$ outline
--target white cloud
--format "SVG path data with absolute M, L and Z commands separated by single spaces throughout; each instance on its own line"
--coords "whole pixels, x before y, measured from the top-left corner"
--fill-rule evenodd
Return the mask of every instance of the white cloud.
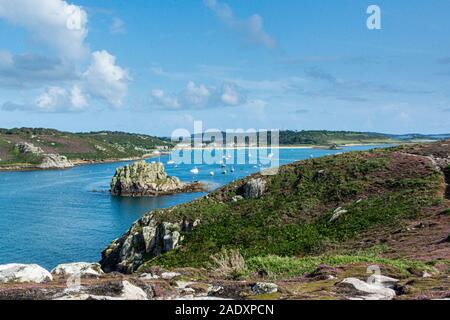
M 89 52 L 84 42 L 88 32 L 87 27 L 87 13 L 79 6 L 73 5 L 61 0 L 0 0 L 0 18 L 5 20 L 14 25 L 24 28 L 30 33 L 32 40 L 38 43 L 43 43 L 52 49 L 56 51 L 61 58 L 70 60 L 83 58 Z
M 74 85 L 71 90 L 71 105 L 75 108 L 79 110 L 83 109 L 88 106 L 87 98 L 86 97 L 79 86 L 78 85 Z
M 176 96 L 168 95 L 162 90 L 160 89 L 155 89 L 151 91 L 151 96 L 155 104 L 169 108 L 171 108 L 176 109 L 180 107 L 180 104 L 177 97 Z
M 203 84 L 197 84 L 193 81 L 189 81 L 186 86 L 186 88 L 177 94 L 169 94 L 160 89 L 151 90 L 151 96 L 153 104 L 171 109 L 196 109 L 220 107 L 243 105 L 247 101 L 246 96 L 242 89 L 236 85 L 231 83 L 224 83 L 221 87 L 207 86 Z
M 240 33 L 246 43 L 257 45 L 261 45 L 268 48 L 273 48 L 277 45 L 275 39 L 265 32 L 263 24 L 263 19 L 259 14 L 254 14 L 249 18 L 245 20 L 238 19 L 234 14 L 233 10 L 225 3 L 221 3 L 216 0 L 204 0 L 204 4 L 218 16 L 227 27 Z
M 242 103 L 242 97 L 241 93 L 237 87 L 235 85 L 225 84 L 223 88 L 221 96 L 221 100 L 224 104 L 232 106 L 235 106 L 241 103 Z
M 118 18 L 114 18 L 111 24 L 109 29 L 111 34 L 116 35 L 125 34 L 126 32 L 125 24 L 122 19 Z
M 60 87 L 55 86 L 49 87 L 41 94 L 30 103 L 19 104 L 11 102 L 7 102 L 3 104 L 2 109 L 8 111 L 31 111 L 48 113 L 63 112 L 76 112 L 85 109 L 88 105 L 86 98 L 80 88 L 75 84 L 70 90 Z
M 128 90 L 128 83 L 131 79 L 127 70 L 122 68 L 116 64 L 116 57 L 105 51 L 97 51 L 92 53 L 91 63 L 87 70 L 83 75 L 84 86 L 86 91 L 93 96 L 105 100 L 116 108 L 122 105 L 123 99 L 126 95 Z
M 131 79 L 127 71 L 116 64 L 116 57 L 106 51 L 96 51 L 91 53 L 85 42 L 88 32 L 87 24 L 88 20 L 86 11 L 80 6 L 70 4 L 63 0 L 0 0 L 0 18 L 13 25 L 26 30 L 32 40 L 41 48 L 50 50 L 49 56 L 31 53 L 21 54 L 12 54 L 7 51 L 0 51 L 0 87 L 11 88 L 47 88 L 45 92 L 36 99 L 24 98 L 33 103 L 21 104 L 10 102 L 3 105 L 3 110 L 34 110 L 46 112 L 61 111 L 78 111 L 86 109 L 93 99 L 102 100 L 115 107 L 121 106 L 128 90 L 128 83 Z M 125 27 L 123 21 L 117 18 L 113 22 L 111 30 L 116 33 L 121 33 Z

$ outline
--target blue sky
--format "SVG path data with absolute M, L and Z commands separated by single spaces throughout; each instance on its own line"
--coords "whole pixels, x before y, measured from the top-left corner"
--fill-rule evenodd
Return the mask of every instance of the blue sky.
M 0 127 L 34 126 L 74 131 L 99 130 L 104 129 L 166 135 L 178 128 L 192 129 L 193 120 L 202 120 L 205 128 L 314 129 L 373 131 L 395 133 L 419 132 L 426 133 L 450 132 L 450 0 L 417 0 L 375 1 L 353 0 L 330 1 L 304 0 L 191 0 L 187 1 L 159 0 L 148 1 L 88 0 L 0 0 Z M 366 26 L 367 8 L 372 3 L 381 8 L 382 30 L 369 30 Z

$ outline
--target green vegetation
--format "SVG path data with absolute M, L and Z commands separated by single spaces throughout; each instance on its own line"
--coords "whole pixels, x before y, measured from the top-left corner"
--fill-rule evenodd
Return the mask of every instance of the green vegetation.
M 21 128 L 19 129 L 0 129 L 0 166 L 16 164 L 34 164 L 39 163 L 40 159 L 36 156 L 20 154 L 15 148 L 16 143 L 27 142 L 41 148 L 47 153 L 57 153 L 66 156 L 72 160 L 93 160 L 91 161 L 140 157 L 151 152 L 158 147 L 172 147 L 171 143 L 161 139 L 151 136 L 118 132 L 105 132 L 75 133 L 63 132 L 51 129 L 31 128 Z
M 443 180 L 443 175 L 431 169 L 426 163 L 416 162 L 409 157 L 387 149 L 377 151 L 352 153 L 309 160 L 282 167 L 278 175 L 264 177 L 269 188 L 261 198 L 244 200 L 236 202 L 230 201 L 233 196 L 239 193 L 243 182 L 237 182 L 197 201 L 172 208 L 169 215 L 164 209 L 155 213 L 156 217 L 162 221 L 176 222 L 184 218 L 202 221 L 192 233 L 184 234 L 185 239 L 181 248 L 148 261 L 146 265 L 161 265 L 169 267 L 210 267 L 211 256 L 225 250 L 238 249 L 251 268 L 273 256 L 288 257 L 319 256 L 297 261 L 299 268 L 303 265 L 308 268 L 320 261 L 324 261 L 324 254 L 331 249 L 339 248 L 341 244 L 371 230 L 390 228 L 400 224 L 403 219 L 416 218 L 426 209 L 442 202 L 444 197 L 440 193 Z M 345 211 L 335 220 L 331 219 L 337 207 L 342 207 Z M 346 259 L 346 256 L 337 256 L 336 263 Z M 356 256 L 355 260 L 362 261 L 366 258 Z M 408 166 L 407 161 L 414 161 Z
M 296 131 L 288 130 L 280 132 L 280 145 L 296 145 L 300 144 L 305 145 L 326 145 L 339 144 L 362 143 L 393 143 L 399 141 L 387 135 L 378 133 L 366 133 L 346 131 Z
M 300 258 L 273 256 L 262 256 L 250 258 L 247 262 L 247 272 L 263 274 L 267 274 L 271 278 L 279 278 L 299 276 L 313 272 L 322 264 L 333 267 L 362 263 L 366 263 L 395 268 L 399 273 L 407 275 L 411 269 L 422 270 L 431 270 L 431 265 L 418 261 L 388 259 L 378 257 L 375 255 L 365 254 L 367 255 L 325 255 Z

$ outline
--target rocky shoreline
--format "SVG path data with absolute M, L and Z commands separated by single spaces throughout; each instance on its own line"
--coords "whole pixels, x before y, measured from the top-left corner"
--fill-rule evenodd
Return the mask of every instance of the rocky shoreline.
M 31 164 L 17 164 L 4 166 L 0 166 L 0 172 L 11 172 L 32 171 L 36 171 L 59 170 L 68 169 L 79 166 L 96 164 L 115 163 L 133 161 L 139 161 L 154 158 L 158 156 L 151 154 L 146 154 L 141 157 L 121 158 L 108 159 L 92 160 L 76 159 L 70 160 L 73 166 L 65 168 L 43 168 L 37 165 Z M 161 155 L 170 154 L 170 152 L 161 152 Z

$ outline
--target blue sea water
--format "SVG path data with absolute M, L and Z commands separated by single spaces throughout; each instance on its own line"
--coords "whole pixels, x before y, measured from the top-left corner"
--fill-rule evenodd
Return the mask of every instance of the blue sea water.
M 163 208 L 190 201 L 202 195 L 201 193 L 182 194 L 152 198 L 128 198 L 112 197 L 108 192 L 110 180 L 117 167 L 127 164 L 127 162 L 116 163 L 85 165 L 66 170 L 15 172 L 0 172 L 0 264 L 9 263 L 36 263 L 46 268 L 50 269 L 61 263 L 84 261 L 92 262 L 100 260 L 101 251 L 114 239 L 121 235 L 138 219 L 145 213 L 156 208 Z M 166 164 L 171 159 L 167 155 L 157 159 L 151 159 L 146 161 L 160 161 L 165 163 L 167 173 L 178 177 L 183 181 L 188 182 L 195 179 L 206 183 L 213 189 L 258 171 L 259 167 L 249 163 L 234 166 L 235 172 L 230 172 L 230 165 L 226 175 L 221 174 L 221 165 Z M 280 165 L 308 158 L 343 152 L 370 149 L 374 146 L 356 146 L 337 151 L 310 149 L 279 149 Z M 241 150 L 249 161 L 249 154 L 256 156 L 257 150 Z M 196 166 L 199 170 L 199 174 L 195 176 L 189 171 Z M 193 156 L 203 151 L 191 151 Z M 215 176 L 210 176 L 211 171 L 215 172 Z

